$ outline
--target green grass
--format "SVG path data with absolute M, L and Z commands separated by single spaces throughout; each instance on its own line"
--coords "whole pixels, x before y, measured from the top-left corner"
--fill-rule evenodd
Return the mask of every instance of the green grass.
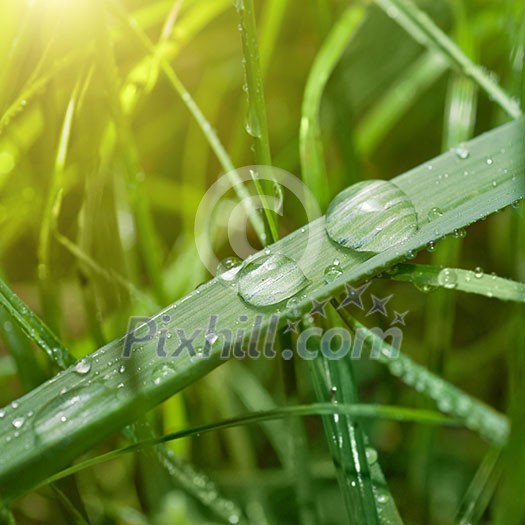
M 0 406 L 0 521 L 8 523 L 80 523 L 413 524 L 521 524 L 525 518 L 523 430 L 523 305 L 525 297 L 523 198 L 525 194 L 524 123 L 520 107 L 524 98 L 525 11 L 519 2 L 378 0 L 374 2 L 221 0 L 32 2 L 10 0 L 0 7 L 0 196 Z M 388 179 L 403 191 L 418 220 L 414 232 L 393 242 L 401 233 L 391 213 L 375 253 L 343 249 L 328 238 L 324 216 L 305 224 L 315 207 L 304 206 L 280 178 L 242 180 L 241 166 L 272 165 L 300 176 L 325 214 L 336 193 L 358 181 Z M 212 316 L 219 316 L 215 332 L 229 330 L 238 337 L 238 351 L 254 352 L 255 325 L 263 335 L 275 331 L 274 359 L 221 359 L 221 344 L 203 333 Z M 195 244 L 194 217 L 206 190 L 225 172 L 231 186 L 212 216 L 206 259 L 200 260 Z M 254 249 L 238 275 L 240 294 L 206 269 L 209 259 L 233 256 L 241 236 L 227 231 L 235 220 Z M 329 332 L 362 344 L 361 359 L 301 358 L 298 348 L 308 333 L 308 351 L 320 351 Z M 128 320 L 133 315 L 154 317 L 156 334 L 123 358 Z M 206 360 L 183 352 L 175 359 L 160 358 L 157 345 L 160 337 L 170 353 L 182 342 L 181 329 L 188 336 L 198 330 L 195 347 L 211 353 Z M 375 224 L 349 217 L 336 225 L 339 231 L 368 231 Z M 400 353 L 379 334 L 394 326 L 403 330 Z M 381 297 L 399 323 L 369 309 Z M 248 275 L 270 253 L 270 262 Z M 282 216 L 273 205 L 282 199 Z

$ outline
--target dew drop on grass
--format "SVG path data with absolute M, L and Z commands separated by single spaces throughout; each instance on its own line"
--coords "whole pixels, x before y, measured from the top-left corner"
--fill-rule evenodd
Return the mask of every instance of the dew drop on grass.
M 477 279 L 481 279 L 483 276 L 483 269 L 479 266 L 474 269 L 474 275 Z
M 218 278 L 222 281 L 228 284 L 233 284 L 236 280 L 240 269 L 242 264 L 240 260 L 234 257 L 229 257 L 219 262 L 216 273 Z
M 456 147 L 453 150 L 456 155 L 460 160 L 464 160 L 468 158 L 470 154 L 469 150 L 467 149 L 465 145 L 460 144 Z
M 376 463 L 378 459 L 378 454 L 376 450 L 374 448 L 370 447 L 366 447 L 365 452 L 366 457 L 369 465 L 372 465 Z
M 108 389 L 101 383 L 94 382 L 88 385 L 74 388 L 65 392 L 62 396 L 56 398 L 42 408 L 35 416 L 33 423 L 36 439 L 42 442 L 51 442 L 63 438 L 67 431 L 66 425 L 71 425 L 72 429 L 81 426 L 87 415 L 90 411 L 98 409 L 103 400 L 107 399 L 108 393 Z
M 448 289 L 453 289 L 457 287 L 457 283 L 458 279 L 457 274 L 455 270 L 448 268 L 444 268 L 438 275 L 438 283 Z
M 175 372 L 176 368 L 174 363 L 166 362 L 159 365 L 154 368 L 152 374 L 151 379 L 155 385 L 160 384 L 163 380 L 165 378 L 171 375 Z
M 286 256 L 278 254 L 265 254 L 246 262 L 239 273 L 238 288 L 239 296 L 247 303 L 256 307 L 264 307 L 278 304 L 292 297 L 305 288 L 309 282 L 295 261 Z
M 89 373 L 91 369 L 91 363 L 86 359 L 82 359 L 76 363 L 73 369 L 75 373 L 79 374 L 80 375 L 85 375 Z
M 357 183 L 340 193 L 329 205 L 326 216 L 326 230 L 330 239 L 341 247 L 354 250 L 378 253 L 407 240 L 417 231 L 417 215 L 413 204 L 406 194 L 394 184 L 388 181 L 378 180 Z
M 443 214 L 442 210 L 441 209 L 437 207 L 433 207 L 428 213 L 427 218 L 428 218 L 428 222 L 431 222 L 436 219 L 442 216 Z
M 12 420 L 12 426 L 16 429 L 20 429 L 23 425 L 25 421 L 26 420 L 22 417 L 18 417 Z
M 342 271 L 339 265 L 332 264 L 328 266 L 327 266 L 324 271 L 324 280 L 327 284 L 332 282 L 342 275 Z
M 436 243 L 433 241 L 429 241 L 431 242 L 427 243 L 427 247 L 426 248 L 429 253 L 431 253 L 435 252 L 436 248 Z

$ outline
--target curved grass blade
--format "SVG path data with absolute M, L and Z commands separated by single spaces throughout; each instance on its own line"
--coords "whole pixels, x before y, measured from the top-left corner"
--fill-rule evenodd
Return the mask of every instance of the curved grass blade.
M 510 116 L 515 119 L 519 118 L 522 114 L 518 103 L 507 94 L 492 77 L 485 72 L 482 68 L 471 61 L 461 50 L 433 21 L 410 0 L 374 0 L 388 15 L 394 19 L 416 40 L 423 45 L 438 52 L 452 65 L 458 67 L 463 74 L 470 78 L 493 100 Z
M 90 372 L 80 377 L 72 368 L 65 371 L 18 400 L 16 408 L 9 407 L 0 423 L 0 439 L 12 438 L 15 431 L 12 425 L 13 418 L 22 417 L 26 423 L 19 429 L 17 438 L 4 443 L 4 452 L 0 458 L 0 492 L 8 499 L 28 489 L 69 463 L 80 454 L 136 419 L 136 406 L 138 399 L 145 410 L 153 407 L 224 362 L 223 345 L 219 338 L 204 359 L 182 347 L 181 332 L 188 338 L 195 333 L 194 348 L 205 348 L 205 333 L 211 320 L 215 318 L 215 330 L 235 330 L 241 316 L 248 328 L 241 336 L 247 344 L 257 325 L 257 334 L 273 333 L 284 324 L 290 309 L 273 307 L 263 311 L 249 306 L 217 277 L 162 311 L 140 328 L 94 352 L 89 358 Z M 270 250 L 298 260 L 308 281 L 293 309 L 305 313 L 311 309 L 312 302 L 330 298 L 341 291 L 345 283 L 358 283 L 382 272 L 404 258 L 408 252 L 423 248 L 437 237 L 451 233 L 525 196 L 524 122 L 520 120 L 502 126 L 465 144 L 470 154 L 468 159 L 459 159 L 453 151 L 431 160 L 433 171 L 424 164 L 392 180 L 412 201 L 419 218 L 419 229 L 412 237 L 377 254 L 343 251 L 326 238 L 324 217 L 313 221 L 304 231 L 298 230 L 273 245 Z M 506 420 L 473 399 L 474 416 L 484 418 L 482 433 L 493 433 L 487 438 L 502 442 L 508 430 Z M 136 379 L 127 378 L 134 388 L 124 384 L 118 371 L 123 359 L 133 359 L 132 367 Z M 326 284 L 324 270 L 336 257 L 341 260 L 341 276 Z M 164 340 L 155 335 L 160 326 L 174 336 Z M 437 206 L 444 212 L 429 222 L 428 213 Z M 67 410 L 68 417 L 65 425 L 53 417 Z M 63 390 L 78 401 L 71 405 L 67 405 L 68 397 L 59 393 Z M 477 173 L 475 177 L 465 177 L 464 170 Z M 457 400 L 465 399 L 463 393 L 454 391 Z M 140 344 L 132 344 L 136 337 L 144 339 Z M 310 257 L 301 257 L 309 249 Z M 490 164 L 486 162 L 487 156 L 494 161 Z M 439 177 L 448 172 L 448 178 Z M 428 383 L 434 378 L 427 375 Z
M 319 116 L 322 95 L 329 77 L 336 65 L 350 40 L 356 32 L 364 17 L 365 12 L 362 6 L 354 6 L 347 9 L 329 34 L 322 46 L 310 70 L 303 99 L 300 132 L 300 151 L 302 178 L 316 197 L 322 209 L 326 207 L 329 197 L 326 183 L 327 179 L 321 135 Z
M 314 403 L 307 405 L 299 405 L 276 408 L 271 410 L 256 412 L 252 414 L 230 418 L 225 420 L 175 432 L 113 450 L 104 454 L 83 461 L 59 472 L 41 482 L 41 486 L 50 483 L 104 462 L 117 458 L 123 454 L 136 452 L 166 442 L 243 425 L 259 424 L 294 417 L 324 416 L 345 415 L 357 419 L 382 419 L 395 421 L 403 423 L 412 423 L 441 426 L 458 426 L 458 422 L 435 411 L 388 405 L 364 404 L 351 404 Z
M 476 294 L 505 301 L 511 301 L 521 303 L 525 303 L 525 284 L 493 275 L 488 275 L 478 270 L 474 271 L 454 268 L 440 268 L 428 265 L 401 264 L 396 267 L 396 272 L 390 277 L 396 280 L 410 282 L 419 288 L 426 288 L 431 289 L 436 287 Z

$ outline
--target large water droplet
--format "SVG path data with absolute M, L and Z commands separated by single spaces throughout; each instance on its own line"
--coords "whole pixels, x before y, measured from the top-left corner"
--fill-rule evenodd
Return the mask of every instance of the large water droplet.
M 253 306 L 262 307 L 278 304 L 292 297 L 304 288 L 309 282 L 297 264 L 293 260 L 286 256 L 278 254 L 265 254 L 245 263 L 239 274 L 238 291 L 242 299 Z
M 327 284 L 332 282 L 342 275 L 342 270 L 340 266 L 341 265 L 330 264 L 332 265 L 327 266 L 324 271 L 324 280 Z
M 343 247 L 359 251 L 380 252 L 410 238 L 417 230 L 417 216 L 414 206 L 406 194 L 399 188 L 391 182 L 379 180 L 359 182 L 345 190 L 335 197 L 328 208 L 326 216 L 326 230 L 331 240 Z
M 75 428 L 79 426 L 90 410 L 100 407 L 101 399 L 106 399 L 108 394 L 107 388 L 102 383 L 92 383 L 84 387 L 77 387 L 65 392 L 62 396 L 56 398 L 47 404 L 36 414 L 33 422 L 36 438 L 41 441 L 53 441 L 57 439 L 62 439 L 67 433 L 67 426 L 70 425 Z
M 12 424 L 14 428 L 19 429 L 22 427 L 25 421 L 24 417 L 15 417 L 17 418 L 13 419 Z

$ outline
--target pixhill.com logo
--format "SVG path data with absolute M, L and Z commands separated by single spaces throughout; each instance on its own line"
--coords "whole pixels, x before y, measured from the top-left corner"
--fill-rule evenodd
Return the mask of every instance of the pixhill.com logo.
M 155 348 L 156 355 L 163 359 L 208 359 L 213 357 L 223 359 L 268 359 L 281 358 L 289 361 L 294 355 L 305 360 L 313 360 L 321 355 L 331 360 L 363 358 L 366 347 L 370 359 L 376 359 L 388 348 L 389 357 L 395 358 L 399 352 L 403 338 L 402 326 L 409 311 L 399 312 L 389 307 L 393 294 L 381 298 L 374 294 L 364 295 L 371 283 L 367 283 L 356 288 L 346 284 L 344 297 L 335 308 L 349 310 L 353 309 L 360 310 L 367 318 L 376 315 L 384 317 L 389 325 L 386 329 L 378 326 L 371 328 L 360 327 L 352 331 L 343 327 L 332 327 L 325 330 L 315 321 L 328 318 L 327 309 L 332 299 L 310 301 L 311 307 L 305 316 L 292 316 L 289 312 L 265 314 L 241 315 L 237 322 L 221 325 L 220 315 L 209 315 L 207 325 L 189 331 L 176 325 L 167 313 L 154 318 L 142 317 L 131 317 L 123 348 L 123 357 L 128 358 L 136 351 L 146 346 Z M 294 349 L 286 348 L 278 352 L 278 341 L 280 333 L 293 335 Z M 308 327 L 303 323 L 304 319 L 309 319 Z

